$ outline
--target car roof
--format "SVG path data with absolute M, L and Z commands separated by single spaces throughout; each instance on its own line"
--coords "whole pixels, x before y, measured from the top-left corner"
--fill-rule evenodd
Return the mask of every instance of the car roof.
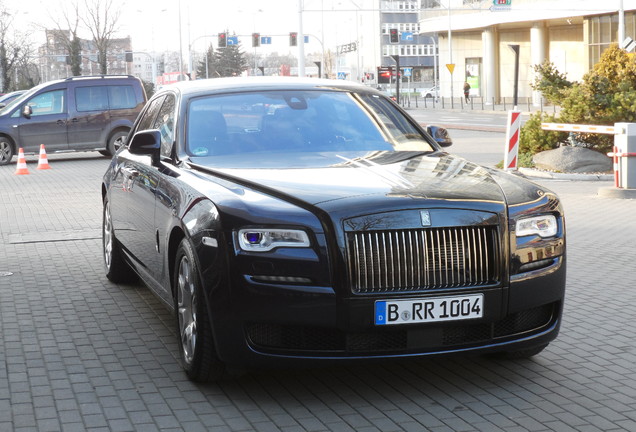
M 374 91 L 376 90 L 356 82 L 341 80 L 334 80 L 314 78 L 284 77 L 233 77 L 229 78 L 217 78 L 178 82 L 164 87 L 158 93 L 172 89 L 188 96 L 194 96 L 198 94 L 220 92 L 254 90 L 285 90 L 324 89 L 328 88 L 333 89 L 361 91 L 367 90 Z

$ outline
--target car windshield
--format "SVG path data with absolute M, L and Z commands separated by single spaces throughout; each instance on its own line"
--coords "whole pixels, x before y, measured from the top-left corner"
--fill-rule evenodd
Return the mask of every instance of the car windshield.
M 202 97 L 192 100 L 189 106 L 187 124 L 187 151 L 190 156 L 198 157 L 252 153 L 395 151 L 434 151 L 429 139 L 389 101 L 382 97 L 371 93 L 355 93 L 343 91 L 309 90 L 305 91 L 270 91 L 250 92 Z
M 34 90 L 33 89 L 21 94 L 16 98 L 10 100 L 8 104 L 0 109 L 0 113 L 7 112 L 11 111 L 14 107 L 22 103 L 22 101 L 26 99 L 28 97 L 36 91 Z

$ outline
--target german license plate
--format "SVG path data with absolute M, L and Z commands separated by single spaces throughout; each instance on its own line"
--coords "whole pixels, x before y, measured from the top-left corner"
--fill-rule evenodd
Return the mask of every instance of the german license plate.
M 431 298 L 409 299 L 390 301 L 375 301 L 375 325 L 390 325 L 422 323 L 448 321 L 481 318 L 483 314 L 483 294 L 445 297 Z

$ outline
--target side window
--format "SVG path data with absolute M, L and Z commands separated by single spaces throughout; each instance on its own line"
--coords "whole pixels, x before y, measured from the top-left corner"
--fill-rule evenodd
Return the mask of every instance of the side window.
M 161 155 L 168 157 L 170 156 L 174 137 L 175 101 L 175 97 L 172 95 L 167 95 L 164 102 L 161 107 L 153 127 L 153 129 L 159 129 L 161 132 Z
M 152 129 L 158 112 L 165 98 L 159 97 L 151 102 L 148 107 L 144 112 L 141 117 L 137 127 L 136 131 L 140 131 L 150 129 Z
M 134 108 L 137 104 L 135 97 L 135 93 L 133 87 L 129 85 L 115 85 L 113 86 L 108 86 L 108 97 L 110 109 L 127 109 Z
M 103 86 L 89 86 L 85 87 L 77 87 L 75 90 L 75 103 L 76 107 L 79 112 L 98 111 L 104 111 L 108 109 L 108 97 L 106 88 Z
M 65 89 L 61 89 L 39 94 L 28 101 L 27 103 L 32 109 L 32 117 L 53 114 L 60 114 L 65 112 Z

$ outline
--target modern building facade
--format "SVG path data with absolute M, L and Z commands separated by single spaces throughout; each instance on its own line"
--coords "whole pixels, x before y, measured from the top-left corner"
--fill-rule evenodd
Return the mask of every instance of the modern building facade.
M 435 80 L 436 61 L 435 57 L 436 41 L 434 37 L 422 33 L 419 22 L 422 0 L 350 0 L 348 13 L 355 14 L 355 19 L 349 27 L 339 31 L 339 36 L 343 43 L 339 43 L 336 50 L 336 71 L 340 78 L 360 81 L 370 85 L 387 84 L 389 67 L 393 69 L 392 84 L 395 79 L 395 55 L 400 55 L 400 67 L 408 69 L 409 76 L 403 81 L 411 81 L 415 87 L 430 87 Z M 391 31 L 395 34 L 393 42 L 391 40 Z
M 381 46 L 381 67 L 395 67 L 396 63 L 394 56 L 399 55 L 401 69 L 407 69 L 407 74 L 411 73 L 411 82 L 432 84 L 435 80 L 436 70 L 435 53 L 437 45 L 435 36 L 423 33 L 420 26 L 419 17 L 422 5 L 422 0 L 380 0 L 380 24 Z
M 438 36 L 441 92 L 442 97 L 460 97 L 464 81 L 470 82 L 472 95 L 482 97 L 488 102 L 499 102 L 503 97 L 513 97 L 515 61 L 514 45 L 519 47 L 519 70 L 518 97 L 531 97 L 535 106 L 541 102 L 541 94 L 532 90 L 531 85 L 534 78 L 534 66 L 549 60 L 572 81 L 580 81 L 599 59 L 601 54 L 611 43 L 622 42 L 624 37 L 636 38 L 636 0 L 612 0 L 603 2 L 596 0 L 493 0 L 424 0 L 419 22 L 422 34 Z

